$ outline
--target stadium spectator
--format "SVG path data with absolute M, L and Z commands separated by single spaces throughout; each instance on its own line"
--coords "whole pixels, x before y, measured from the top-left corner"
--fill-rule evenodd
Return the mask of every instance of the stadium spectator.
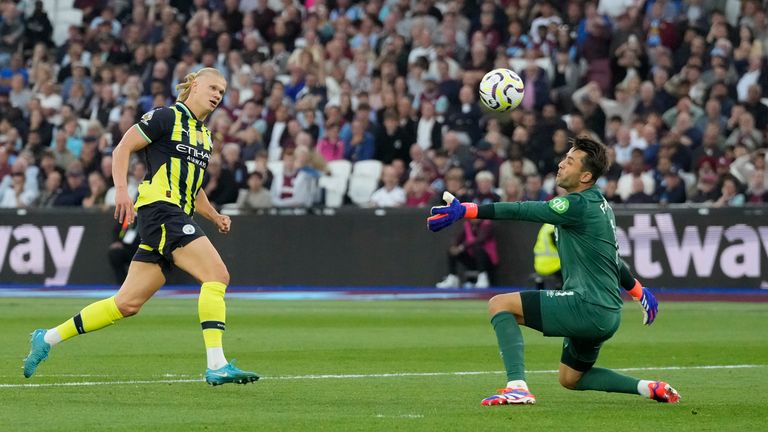
M 66 174 L 66 179 L 61 192 L 56 198 L 53 203 L 54 206 L 78 207 L 82 205 L 84 198 L 89 195 L 89 189 L 85 179 L 85 175 L 82 166 L 79 161 L 74 161 L 67 167 Z
M 339 125 L 335 122 L 326 124 L 324 135 L 318 141 L 316 149 L 319 154 L 328 162 L 344 159 L 345 144 L 339 137 Z
M 722 180 L 720 196 L 717 200 L 712 203 L 712 207 L 740 207 L 744 205 L 745 201 L 745 196 L 740 192 L 741 188 L 741 185 L 736 178 L 730 175 L 726 175 Z
M 107 190 L 107 185 L 105 180 L 100 171 L 93 171 L 88 176 L 88 185 L 89 193 L 83 200 L 81 205 L 85 208 L 97 208 L 104 207 L 105 201 L 105 197 Z
M 252 210 L 272 207 L 272 200 L 269 191 L 263 186 L 264 176 L 260 171 L 255 170 L 248 175 L 247 182 L 247 189 L 240 189 L 236 204 L 237 208 L 241 210 Z
M 448 250 L 448 260 L 449 274 L 440 282 L 436 284 L 436 288 L 447 289 L 458 288 L 465 277 L 460 277 L 459 268 L 459 262 L 468 270 L 473 270 L 478 272 L 474 283 L 466 279 L 463 287 L 482 289 L 491 287 L 495 269 L 498 263 L 498 254 L 494 230 L 492 221 L 468 220 L 463 223 L 462 229 Z
M 501 201 L 501 197 L 494 191 L 495 177 L 491 171 L 479 171 L 475 176 L 475 183 L 476 187 L 472 195 L 472 202 L 479 204 L 490 204 Z
M 421 174 L 416 174 L 407 181 L 404 188 L 406 195 L 405 207 L 426 207 L 430 202 L 434 194 L 430 188 L 426 177 Z
M 544 190 L 541 176 L 537 174 L 533 174 L 525 177 L 525 180 L 522 201 L 545 201 L 549 199 L 549 194 Z
M 238 186 L 245 187 L 245 164 L 266 148 L 269 161 L 280 161 L 285 150 L 294 148 L 310 134 L 309 146 L 325 159 L 405 161 L 403 179 L 415 177 L 420 169 L 437 191 L 443 188 L 443 176 L 451 167 L 460 166 L 467 177 L 490 168 L 503 190 L 510 178 L 553 174 L 567 134 L 593 133 L 604 138 L 617 158 L 606 178 L 616 178 L 618 167 L 629 162 L 636 148 L 645 152 L 644 163 L 652 168 L 662 156 L 684 171 L 695 171 L 705 157 L 721 158 L 728 144 L 736 148 L 738 164 L 731 170 L 742 184 L 750 183 L 738 143 L 750 154 L 765 146 L 768 107 L 760 101 L 768 82 L 762 70 L 766 62 L 765 4 L 746 1 L 738 24 L 731 28 L 719 3 L 650 2 L 644 11 L 628 2 L 551 2 L 505 6 L 483 1 L 474 8 L 461 4 L 365 4 L 343 1 L 330 10 L 323 4 L 281 4 L 258 0 L 237 2 L 229 0 L 152 6 L 143 3 L 75 2 L 83 11 L 83 25 L 53 31 L 46 2 L 29 3 L 26 19 L 15 2 L 3 2 L 1 25 L 0 78 L 0 133 L 10 162 L 23 147 L 33 152 L 37 165 L 49 143 L 60 169 L 66 169 L 74 159 L 84 159 L 86 173 L 99 170 L 98 162 L 144 111 L 170 102 L 175 86 L 191 69 L 205 65 L 219 67 L 231 81 L 224 103 L 208 121 L 216 151 L 239 174 Z M 522 107 L 506 115 L 487 115 L 476 102 L 476 82 L 492 67 L 510 67 L 510 62 L 527 85 Z M 86 119 L 97 120 L 108 132 L 107 141 L 97 140 L 97 152 L 91 152 L 89 136 L 102 136 L 77 127 Z M 324 130 L 331 124 L 338 124 L 343 151 L 322 141 L 334 132 Z M 396 126 L 387 131 L 385 113 L 396 116 Z M 272 176 L 265 166 L 260 169 L 266 186 Z M 318 158 L 310 153 L 311 166 L 323 170 Z M 423 151 L 421 156 L 410 149 L 415 142 Z M 729 168 L 715 164 L 715 170 L 723 175 Z M 233 144 L 241 149 L 235 162 Z M 489 141 L 493 151 L 482 150 Z
M 275 177 L 271 185 L 271 194 L 273 205 L 277 207 L 310 207 L 315 203 L 319 173 L 309 165 L 310 152 L 308 148 L 302 146 L 292 150 L 285 151 L 283 155 L 283 171 L 281 175 Z
M 406 204 L 406 194 L 403 188 L 399 184 L 399 178 L 396 169 L 391 165 L 384 165 L 381 177 L 382 186 L 372 194 L 370 202 L 370 207 L 400 207 Z
M 238 186 L 233 173 L 228 167 L 224 166 L 222 158 L 219 154 L 212 154 L 209 160 L 206 172 L 207 175 L 204 181 L 203 188 L 208 197 L 209 201 L 214 205 L 219 208 L 225 204 L 234 203 L 238 195 Z

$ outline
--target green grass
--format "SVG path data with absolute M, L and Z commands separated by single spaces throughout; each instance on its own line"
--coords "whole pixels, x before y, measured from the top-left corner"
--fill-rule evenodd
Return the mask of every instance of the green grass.
M 604 346 L 598 365 L 611 368 L 660 368 L 628 372 L 640 378 L 669 380 L 681 393 L 684 401 L 677 405 L 663 405 L 631 395 L 568 391 L 558 386 L 556 374 L 544 372 L 558 367 L 561 341 L 524 329 L 529 386 L 539 398 L 536 406 L 480 407 L 479 401 L 505 383 L 493 333 L 485 314 L 485 303 L 476 301 L 325 302 L 229 301 L 226 347 L 229 358 L 237 358 L 241 367 L 258 371 L 265 377 L 255 385 L 210 387 L 200 382 L 154 383 L 160 380 L 200 379 L 205 365 L 195 301 L 157 299 L 149 303 L 140 315 L 108 329 L 69 341 L 55 348 L 30 381 L 21 377 L 21 360 L 28 350 L 28 335 L 35 327 L 52 326 L 81 308 L 88 300 L 36 299 L 3 299 L 1 304 L 0 365 L 0 431 L 261 431 L 454 430 L 458 431 L 507 430 L 676 430 L 763 430 L 768 408 L 768 345 L 764 336 L 768 305 L 728 303 L 664 303 L 658 321 L 650 328 L 643 327 L 637 305 L 627 304 L 624 322 L 615 337 Z M 306 379 L 291 378 L 302 375 L 454 372 L 490 370 L 490 374 Z M 81 382 L 146 381 L 153 382 L 84 386 L 7 387 L 11 384 L 77 383 Z M 754 368 L 690 369 L 699 365 L 762 365 Z

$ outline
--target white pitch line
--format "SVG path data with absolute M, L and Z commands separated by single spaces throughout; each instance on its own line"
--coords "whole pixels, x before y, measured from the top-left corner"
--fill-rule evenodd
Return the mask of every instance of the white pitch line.
M 340 379 L 383 378 L 415 377 L 452 376 L 469 376 L 480 375 L 503 374 L 503 371 L 461 371 L 459 372 L 414 372 L 367 374 L 335 374 L 280 376 L 264 377 L 260 379 L 273 380 L 307 380 Z M 132 380 L 110 381 L 86 381 L 51 383 L 0 384 L 0 388 L 28 388 L 51 387 L 93 386 L 106 385 L 142 385 L 180 383 L 200 383 L 204 380 L 200 377 L 195 379 Z M 613 370 L 622 372 L 643 371 L 695 370 L 738 369 L 761 368 L 767 367 L 768 365 L 743 364 L 739 365 L 719 365 L 685 366 L 638 367 L 630 368 L 618 368 Z M 525 372 L 531 374 L 546 374 L 559 373 L 555 368 L 550 370 L 530 370 Z M 162 376 L 193 376 L 195 375 L 179 375 L 166 374 Z M 65 375 L 71 378 L 78 375 Z M 51 378 L 57 375 L 46 375 Z M 87 377 L 92 375 L 81 375 Z

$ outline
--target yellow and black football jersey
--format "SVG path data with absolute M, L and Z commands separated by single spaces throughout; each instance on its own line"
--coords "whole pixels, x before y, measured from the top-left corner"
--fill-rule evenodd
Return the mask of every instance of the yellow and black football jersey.
M 198 120 L 184 103 L 178 102 L 172 106 L 157 108 L 143 115 L 136 127 L 149 144 L 143 149 L 148 171 L 145 179 L 138 188 L 139 194 L 134 207 L 138 208 L 156 202 L 167 202 L 178 206 L 187 214 L 192 216 L 195 208 L 195 199 L 202 184 L 212 149 L 211 133 L 202 122 Z

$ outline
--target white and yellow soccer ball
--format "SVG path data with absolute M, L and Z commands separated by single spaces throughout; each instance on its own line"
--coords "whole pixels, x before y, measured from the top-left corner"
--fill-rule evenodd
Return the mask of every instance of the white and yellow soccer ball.
M 503 112 L 518 107 L 522 101 L 524 94 L 524 84 L 521 78 L 512 70 L 503 68 L 499 68 L 486 73 L 482 79 L 479 86 L 479 97 L 482 102 L 488 109 L 498 112 Z

